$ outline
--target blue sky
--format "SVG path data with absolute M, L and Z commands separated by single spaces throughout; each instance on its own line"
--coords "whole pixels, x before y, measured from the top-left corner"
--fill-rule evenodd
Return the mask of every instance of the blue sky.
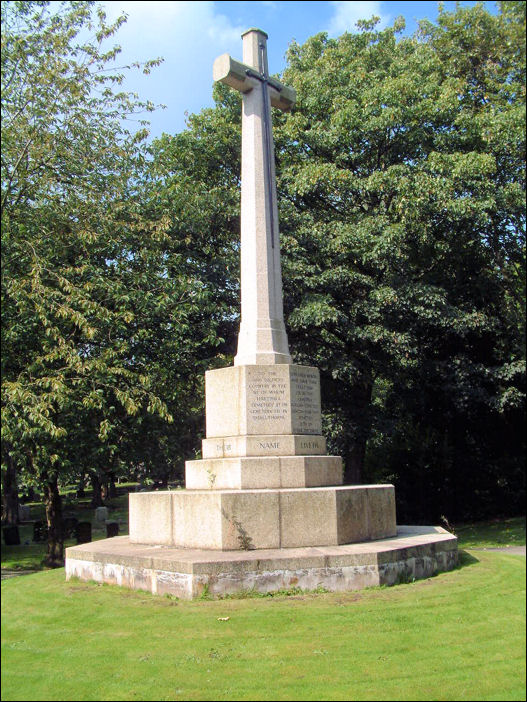
M 418 20 L 423 18 L 436 19 L 439 5 L 434 1 L 260 1 L 256 0 L 224 1 L 121 0 L 108 0 L 102 3 L 110 20 L 123 12 L 128 13 L 128 20 L 115 37 L 115 42 L 121 45 L 120 65 L 162 56 L 165 62 L 147 77 L 135 72 L 127 80 L 125 88 L 138 92 L 141 98 L 166 105 L 166 109 L 157 111 L 149 116 L 152 138 L 164 132 L 173 134 L 185 129 L 185 112 L 193 113 L 212 105 L 212 65 L 216 56 L 226 52 L 241 60 L 242 50 L 241 33 L 249 27 L 259 27 L 268 33 L 269 68 L 271 73 L 280 73 L 285 66 L 285 52 L 293 39 L 301 43 L 317 32 L 326 31 L 332 36 L 338 36 L 345 31 L 354 31 L 356 20 L 378 15 L 383 26 L 390 25 L 397 16 L 402 15 L 407 23 L 407 34 L 416 30 Z M 491 12 L 497 12 L 496 2 L 485 2 Z M 454 9 L 456 2 L 444 2 L 445 9 Z M 462 2 L 464 6 L 474 2 Z

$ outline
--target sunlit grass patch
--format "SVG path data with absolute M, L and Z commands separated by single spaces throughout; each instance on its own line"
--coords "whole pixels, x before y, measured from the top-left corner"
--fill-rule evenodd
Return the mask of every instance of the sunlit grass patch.
M 347 593 L 279 593 L 274 596 L 190 602 L 81 581 L 65 582 L 63 569 L 13 579 L 2 583 L 2 699 L 141 700 L 168 700 L 321 699 L 330 700 L 465 699 L 523 699 L 525 695 L 525 558 L 499 553 L 477 552 L 464 558 L 459 569 L 410 584 Z

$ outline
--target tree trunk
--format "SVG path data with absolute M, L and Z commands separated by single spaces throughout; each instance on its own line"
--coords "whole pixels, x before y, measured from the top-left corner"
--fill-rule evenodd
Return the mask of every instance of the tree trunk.
M 29 488 L 28 486 L 23 494 L 23 497 L 26 502 L 34 502 L 39 501 L 39 499 L 33 487 L 29 486 Z
M 63 532 L 62 504 L 56 476 L 52 477 L 44 475 L 44 496 L 48 534 L 48 542 L 47 555 L 45 560 L 45 564 L 50 567 L 62 567 L 64 563 Z
M 107 480 L 103 480 L 101 484 L 101 492 L 102 502 L 105 503 L 108 498 L 109 494 L 109 483 Z
M 112 498 L 116 498 L 118 495 L 117 491 L 115 478 L 114 474 L 110 474 L 109 479 L 109 497 Z
M 92 474 L 90 478 L 93 490 L 93 494 L 91 504 L 95 508 L 103 506 L 102 491 L 102 485 L 99 476 L 96 474 Z
M 348 443 L 348 447 L 345 457 L 345 463 L 344 484 L 360 484 L 366 451 L 366 447 L 371 428 L 371 401 L 373 384 L 369 382 L 354 387 L 351 395 L 350 405 L 352 409 L 351 416 L 351 425 L 356 427 L 356 430 Z
M 354 441 L 346 458 L 345 469 L 345 475 L 344 484 L 348 485 L 353 484 L 360 484 L 366 449 L 366 440 L 363 436 Z
M 14 526 L 18 524 L 18 509 L 19 503 L 16 467 L 11 455 L 7 452 L 5 455 L 7 468 L 2 476 L 2 522 L 9 526 Z
M 76 498 L 81 499 L 85 497 L 85 475 L 86 474 L 82 473 L 81 477 L 80 477 L 76 492 Z

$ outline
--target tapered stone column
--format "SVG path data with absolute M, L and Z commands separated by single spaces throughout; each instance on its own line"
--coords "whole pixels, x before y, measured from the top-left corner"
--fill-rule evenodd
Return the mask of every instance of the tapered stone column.
M 245 75 L 242 84 L 242 174 L 241 197 L 241 321 L 235 365 L 271 364 L 290 364 L 291 360 L 283 316 L 282 284 L 276 184 L 272 130 L 271 99 L 275 97 L 274 104 L 281 109 L 290 109 L 294 101 L 294 91 L 286 88 L 287 101 L 279 98 L 285 87 L 277 81 L 269 82 L 267 58 L 267 35 L 260 30 L 251 29 L 243 34 L 243 64 L 236 64 L 238 75 Z M 234 74 L 235 86 L 233 82 L 232 58 L 229 62 L 221 56 L 215 67 L 215 77 L 240 90 L 238 76 Z

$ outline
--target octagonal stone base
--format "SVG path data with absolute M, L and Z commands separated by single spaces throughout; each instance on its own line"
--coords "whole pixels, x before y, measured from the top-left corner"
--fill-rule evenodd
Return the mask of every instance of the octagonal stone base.
M 394 487 L 390 485 L 361 485 L 307 488 L 236 490 L 182 490 L 146 493 L 130 493 L 129 498 L 130 541 L 134 543 L 170 545 L 178 547 L 229 550 L 275 549 L 297 547 L 334 545 L 382 538 L 395 535 L 396 527 Z
M 324 588 L 330 591 L 355 590 L 370 586 L 388 585 L 429 577 L 441 571 L 451 570 L 456 566 L 458 557 L 457 538 L 440 527 L 421 526 L 417 527 L 399 526 L 395 537 L 371 542 L 337 546 L 221 552 L 206 550 L 177 549 L 163 546 L 132 544 L 126 536 L 88 543 L 66 549 L 66 579 L 76 577 L 85 581 L 92 580 L 163 595 L 168 594 L 185 599 L 197 598 L 206 587 L 210 594 L 218 596 L 249 590 L 265 593 L 295 587 L 306 589 Z

